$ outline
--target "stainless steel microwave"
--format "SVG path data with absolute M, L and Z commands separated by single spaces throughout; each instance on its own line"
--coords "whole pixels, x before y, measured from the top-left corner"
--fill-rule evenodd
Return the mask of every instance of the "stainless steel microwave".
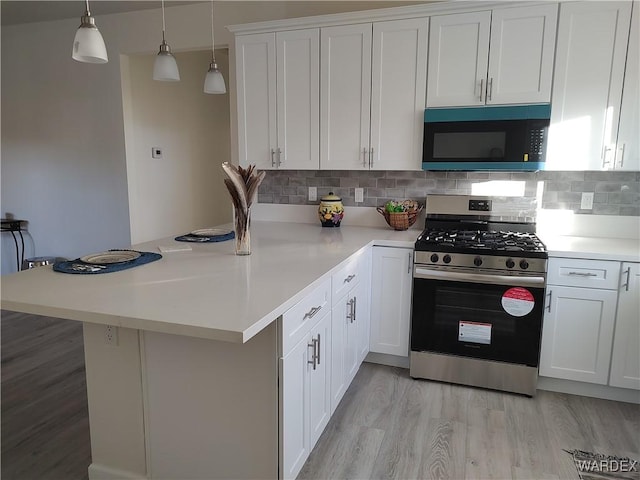
M 447 108 L 439 108 L 425 109 L 422 170 L 513 171 L 535 171 L 544 169 L 550 114 L 550 104 L 531 105 Z

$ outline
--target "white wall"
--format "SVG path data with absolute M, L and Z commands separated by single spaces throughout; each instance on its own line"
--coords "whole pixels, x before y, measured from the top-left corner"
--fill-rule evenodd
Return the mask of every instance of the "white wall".
M 203 92 L 204 79 L 211 57 L 210 51 L 175 53 L 181 77 L 180 82 L 158 82 L 151 80 L 155 55 L 132 55 L 123 60 L 128 62 L 128 81 L 124 81 L 127 76 L 123 67 L 123 91 L 125 99 L 125 123 L 129 193 L 130 225 L 132 243 L 139 243 L 232 221 L 232 209 L 229 195 L 223 181 L 222 162 L 230 159 L 229 95 L 208 95 Z M 225 79 L 228 79 L 228 50 L 217 49 L 216 59 Z M 153 159 L 151 155 L 151 147 L 162 147 L 163 159 Z
M 125 150 L 124 108 L 122 99 L 120 55 L 156 53 L 161 39 L 161 14 L 160 9 L 102 16 L 97 5 L 91 9 L 106 43 L 110 61 L 102 65 L 82 64 L 71 60 L 71 46 L 79 18 L 4 27 L 1 32 L 2 89 L 1 176 L 1 215 L 10 212 L 29 221 L 29 230 L 35 240 L 35 252 L 27 250 L 27 255 L 58 255 L 73 257 L 110 248 L 125 247 L 131 243 Z M 232 44 L 232 35 L 224 29 L 225 25 L 400 5 L 404 2 L 233 2 L 216 2 L 216 45 L 221 46 Z M 166 8 L 166 37 L 174 52 L 208 49 L 210 42 L 210 4 L 202 3 Z M 15 271 L 13 242 L 8 234 L 2 234 L 2 273 Z M 231 73 L 228 79 L 232 139 L 235 125 L 235 105 L 233 65 L 231 61 Z

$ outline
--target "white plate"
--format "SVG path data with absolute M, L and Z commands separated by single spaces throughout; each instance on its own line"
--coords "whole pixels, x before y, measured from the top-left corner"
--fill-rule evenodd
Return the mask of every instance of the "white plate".
M 201 229 L 190 232 L 190 235 L 208 237 L 224 235 L 231 233 L 231 230 L 222 229 L 218 228 L 204 228 L 206 229 Z
M 82 261 L 91 264 L 111 264 L 128 262 L 137 259 L 142 255 L 139 252 L 127 250 L 113 250 L 84 256 L 79 259 Z

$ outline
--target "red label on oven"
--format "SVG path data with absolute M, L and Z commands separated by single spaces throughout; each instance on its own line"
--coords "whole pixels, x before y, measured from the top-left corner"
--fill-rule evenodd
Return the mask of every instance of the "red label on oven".
M 513 316 L 520 317 L 527 315 L 533 310 L 535 303 L 533 294 L 527 289 L 520 287 L 514 287 L 509 289 L 503 294 L 501 302 L 504 310 L 509 314 Z

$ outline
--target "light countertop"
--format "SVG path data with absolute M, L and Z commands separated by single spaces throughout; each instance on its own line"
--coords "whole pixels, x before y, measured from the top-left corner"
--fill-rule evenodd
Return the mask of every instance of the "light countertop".
M 234 240 L 204 244 L 190 243 L 192 251 L 164 253 L 162 260 L 127 270 L 105 274 L 77 275 L 54 272 L 49 265 L 2 277 L 2 309 L 95 323 L 234 342 L 246 342 L 300 300 L 318 284 L 324 275 L 330 273 L 355 252 L 370 244 L 412 248 L 420 230 L 397 231 L 387 228 L 344 226 L 337 228 L 323 228 L 316 224 L 252 222 L 251 233 L 252 254 L 248 256 L 235 256 Z M 132 246 L 138 250 L 158 252 L 158 246 L 186 245 L 168 238 Z
M 608 260 L 634 262 L 640 262 L 640 240 L 636 239 L 606 238 L 572 236 L 541 236 L 541 240 L 545 243 L 550 257 L 562 257 L 601 260 Z

